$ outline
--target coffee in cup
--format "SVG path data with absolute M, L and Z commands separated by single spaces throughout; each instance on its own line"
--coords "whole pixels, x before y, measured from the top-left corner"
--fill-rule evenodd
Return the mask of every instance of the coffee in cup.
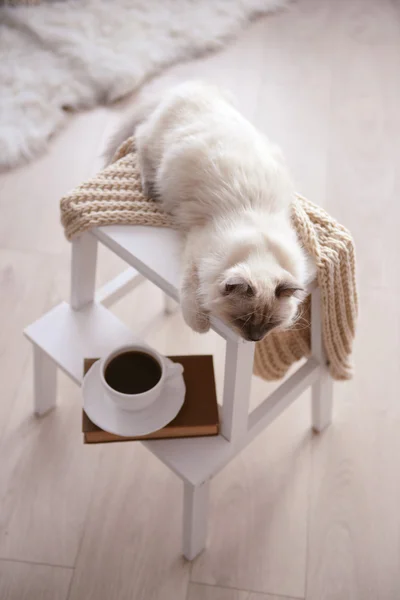
M 148 391 L 157 385 L 162 375 L 162 368 L 156 359 L 147 353 L 135 350 L 129 350 L 115 356 L 107 365 L 105 369 L 104 376 L 106 383 L 115 391 L 126 394 L 140 394 Z
M 102 360 L 100 372 L 101 381 L 108 397 L 123 410 L 133 411 L 145 408 L 151 404 L 159 397 L 166 382 L 170 377 L 182 374 L 184 368 L 178 363 L 172 363 L 152 349 L 144 345 L 132 345 L 116 349 L 112 353 Z

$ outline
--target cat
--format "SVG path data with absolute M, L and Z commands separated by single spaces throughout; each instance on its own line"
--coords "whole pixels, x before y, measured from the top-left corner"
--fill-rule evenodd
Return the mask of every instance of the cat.
M 180 84 L 166 92 L 161 98 L 143 106 L 116 134 L 108 150 L 108 158 L 112 156 L 119 144 L 134 133 L 144 192 L 161 202 L 163 209 L 171 214 L 184 236 L 183 271 L 180 294 L 181 309 L 186 323 L 196 332 L 206 332 L 210 327 L 210 317 L 218 317 L 247 341 L 261 341 L 272 329 L 290 327 L 295 321 L 299 305 L 303 299 L 308 270 L 306 256 L 291 223 L 290 208 L 294 195 L 293 185 L 280 150 L 240 114 L 228 92 L 206 83 L 194 81 Z

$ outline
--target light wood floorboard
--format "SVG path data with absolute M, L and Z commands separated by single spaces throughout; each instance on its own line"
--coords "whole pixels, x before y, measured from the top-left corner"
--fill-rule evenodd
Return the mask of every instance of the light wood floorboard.
M 262 594 L 228 588 L 191 583 L 189 587 L 187 600 L 297 600 L 292 598 L 281 596 L 276 596 L 268 594 Z
M 0 560 L 0 598 L 3 600 L 67 600 L 72 573 L 71 569 L 50 566 Z

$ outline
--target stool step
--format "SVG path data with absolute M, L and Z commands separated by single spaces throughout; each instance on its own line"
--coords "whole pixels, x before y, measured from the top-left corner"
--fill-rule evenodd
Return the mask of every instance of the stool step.
M 140 341 L 126 326 L 105 307 L 95 302 L 79 310 L 73 310 L 68 303 L 63 302 L 26 328 L 23 334 L 50 358 L 69 376 L 79 385 L 83 378 L 83 358 L 103 356 L 119 345 Z M 222 467 L 229 461 L 233 454 L 232 445 L 223 436 L 177 439 L 141 442 L 182 479 L 190 484 L 197 485 L 209 478 L 210 474 Z

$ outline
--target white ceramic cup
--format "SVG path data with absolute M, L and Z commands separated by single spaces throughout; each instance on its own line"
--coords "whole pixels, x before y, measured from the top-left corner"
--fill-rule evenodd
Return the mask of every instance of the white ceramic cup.
M 116 349 L 111 353 L 102 359 L 100 366 L 100 378 L 106 394 L 119 408 L 129 411 L 136 411 L 141 410 L 151 405 L 161 394 L 167 380 L 172 377 L 175 377 L 183 373 L 183 368 L 182 364 L 169 362 L 166 358 L 147 346 L 138 344 L 132 344 L 123 346 Z M 138 352 L 149 355 L 159 364 L 161 371 L 161 377 L 155 386 L 144 392 L 135 394 L 129 394 L 120 392 L 110 387 L 105 379 L 105 371 L 110 362 L 118 356 L 127 352 Z

